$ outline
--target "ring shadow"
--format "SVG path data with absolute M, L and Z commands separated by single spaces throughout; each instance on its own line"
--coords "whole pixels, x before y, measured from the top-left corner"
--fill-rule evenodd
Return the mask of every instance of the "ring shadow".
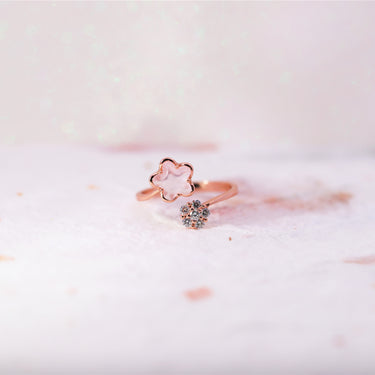
M 278 189 L 278 191 L 271 191 L 263 192 L 261 186 L 251 185 L 246 181 L 239 179 L 235 181 L 238 185 L 239 191 L 238 195 L 211 208 L 212 218 L 209 222 L 210 227 L 215 227 L 224 223 L 228 223 L 238 226 L 248 225 L 253 223 L 258 225 L 262 224 L 264 225 L 281 217 L 311 212 L 325 212 L 329 210 L 335 209 L 340 206 L 348 205 L 353 196 L 350 192 L 339 190 L 333 191 L 320 182 L 314 181 L 301 186 L 294 187 L 292 191 L 289 185 Z M 280 191 L 286 192 L 283 195 Z

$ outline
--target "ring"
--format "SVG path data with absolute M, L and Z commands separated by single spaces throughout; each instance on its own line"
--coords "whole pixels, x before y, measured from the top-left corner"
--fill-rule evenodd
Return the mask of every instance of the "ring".
M 149 180 L 151 187 L 138 192 L 136 195 L 137 200 L 144 201 L 159 196 L 166 202 L 174 202 L 179 196 L 188 197 L 192 195 L 197 191 L 219 192 L 222 193 L 202 203 L 198 200 L 194 200 L 183 205 L 180 209 L 181 219 L 184 226 L 193 229 L 198 229 L 204 226 L 210 214 L 209 207 L 214 204 L 228 199 L 234 196 L 238 193 L 237 185 L 233 183 L 222 181 L 210 181 L 192 182 L 192 178 L 194 170 L 191 164 L 187 163 L 178 163 L 170 158 L 165 158 L 160 162 L 158 171 L 150 176 Z

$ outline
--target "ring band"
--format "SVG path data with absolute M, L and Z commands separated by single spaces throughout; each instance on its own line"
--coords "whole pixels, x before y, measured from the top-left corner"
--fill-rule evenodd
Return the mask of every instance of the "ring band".
M 236 184 L 228 182 L 218 181 L 204 181 L 200 182 L 194 182 L 194 191 L 220 192 L 224 192 L 216 197 L 214 197 L 203 203 L 208 206 L 228 199 L 234 196 L 238 193 L 238 189 Z M 160 189 L 153 187 L 151 187 L 138 192 L 136 195 L 137 201 L 145 201 L 157 196 L 161 194 Z
M 189 163 L 178 163 L 170 158 L 165 158 L 160 162 L 158 171 L 152 175 L 149 180 L 152 187 L 139 191 L 136 195 L 137 201 L 145 201 L 160 195 L 163 200 L 169 202 L 173 202 L 180 196 L 189 197 L 196 191 L 219 192 L 222 193 L 202 203 L 197 200 L 187 203 L 181 207 L 181 217 L 183 225 L 189 228 L 198 229 L 204 226 L 210 213 L 208 207 L 219 202 L 226 200 L 234 196 L 238 193 L 238 186 L 234 183 L 223 181 L 210 181 L 192 182 L 193 168 Z

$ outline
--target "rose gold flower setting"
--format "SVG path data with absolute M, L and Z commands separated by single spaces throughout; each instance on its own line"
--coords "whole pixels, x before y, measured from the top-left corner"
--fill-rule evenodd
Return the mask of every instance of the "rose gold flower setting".
M 160 162 L 158 171 L 150 177 L 150 181 L 151 185 L 158 189 L 159 189 L 162 199 L 169 202 L 173 202 L 180 196 L 188 197 L 192 195 L 194 191 L 194 185 L 191 181 L 193 173 L 193 167 L 187 163 L 178 163 L 172 159 L 168 158 L 165 158 Z

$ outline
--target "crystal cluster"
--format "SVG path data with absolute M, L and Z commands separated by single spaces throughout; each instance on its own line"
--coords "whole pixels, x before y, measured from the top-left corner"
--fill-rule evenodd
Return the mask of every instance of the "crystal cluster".
M 200 200 L 194 200 L 193 202 L 189 202 L 182 206 L 180 210 L 181 212 L 181 217 L 183 225 L 188 228 L 197 229 L 202 228 L 205 224 L 210 213 L 208 209 L 207 205 L 201 204 Z

